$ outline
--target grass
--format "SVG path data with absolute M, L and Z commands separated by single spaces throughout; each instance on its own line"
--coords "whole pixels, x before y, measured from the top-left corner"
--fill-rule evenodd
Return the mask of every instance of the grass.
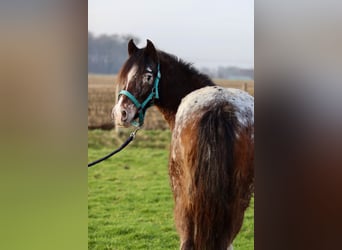
M 179 241 L 173 221 L 173 200 L 168 178 L 168 161 L 170 134 L 168 130 L 160 131 L 143 130 L 138 132 L 136 140 L 125 149 L 110 159 L 88 170 L 88 249 L 179 249 Z M 130 132 L 125 130 L 119 137 L 114 131 L 88 130 L 88 162 L 101 157 L 120 145 Z M 254 248 L 254 203 L 252 199 L 251 205 L 246 213 L 243 228 L 234 242 L 234 249 L 250 250 Z

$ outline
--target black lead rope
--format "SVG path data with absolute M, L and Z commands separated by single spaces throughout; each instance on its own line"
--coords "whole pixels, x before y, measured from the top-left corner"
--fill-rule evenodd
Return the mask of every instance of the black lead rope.
M 109 158 L 115 154 L 119 152 L 127 146 L 130 142 L 134 140 L 136 134 L 139 129 L 138 127 L 136 130 L 132 132 L 128 138 L 119 148 L 105 156 L 97 160 L 90 163 L 88 163 L 88 168 L 93 166 Z

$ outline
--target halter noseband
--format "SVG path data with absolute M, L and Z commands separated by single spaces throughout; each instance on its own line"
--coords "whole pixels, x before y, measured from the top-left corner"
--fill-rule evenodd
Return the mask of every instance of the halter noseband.
M 141 103 L 128 91 L 126 90 L 122 90 L 119 92 L 119 96 L 124 95 L 128 97 L 136 107 L 138 110 L 139 118 L 139 122 L 135 121 L 132 121 L 131 124 L 132 125 L 136 127 L 140 127 L 143 125 L 144 121 L 145 114 L 147 109 L 148 108 L 152 105 L 154 105 L 149 102 L 154 99 L 159 99 L 159 90 L 158 92 L 159 81 L 161 77 L 160 69 L 160 65 L 158 63 L 157 68 L 157 73 L 152 90 L 148 97 Z

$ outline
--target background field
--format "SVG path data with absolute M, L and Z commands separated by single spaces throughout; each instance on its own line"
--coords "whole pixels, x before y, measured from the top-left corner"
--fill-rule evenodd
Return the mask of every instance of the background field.
M 136 140 L 124 150 L 110 159 L 88 170 L 88 239 L 89 249 L 178 249 L 179 241 L 173 221 L 173 200 L 169 183 L 167 166 L 168 162 L 168 152 L 170 137 L 170 130 L 143 130 L 138 132 Z M 120 136 L 114 131 L 88 130 L 88 161 L 92 161 L 106 154 L 125 140 L 130 131 L 125 129 Z M 252 199 L 251 205 L 246 213 L 243 228 L 234 242 L 234 249 L 239 250 L 254 250 L 254 203 Z
M 91 129 L 100 128 L 105 129 L 109 129 L 113 128 L 113 123 L 111 117 L 111 111 L 115 103 L 117 94 L 116 77 L 115 75 L 94 75 L 90 74 L 88 77 L 88 128 Z M 154 106 L 147 111 L 144 127 L 146 129 L 162 129 L 160 130 L 169 129 L 163 118 Z M 254 95 L 254 81 L 249 81 L 235 80 L 237 81 L 228 80 L 214 79 L 215 83 L 224 87 L 229 87 L 242 89 L 246 89 L 250 94 Z

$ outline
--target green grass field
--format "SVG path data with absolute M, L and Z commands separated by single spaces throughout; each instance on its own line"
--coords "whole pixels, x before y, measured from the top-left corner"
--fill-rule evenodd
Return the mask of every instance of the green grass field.
M 110 159 L 88 170 L 88 249 L 179 249 L 179 241 L 173 219 L 173 200 L 168 177 L 168 161 L 170 134 L 169 130 L 163 131 L 141 130 L 134 141 L 125 149 Z M 119 136 L 113 131 L 90 130 L 88 134 L 88 162 L 103 156 L 119 146 L 127 137 L 130 131 L 125 131 Z M 233 244 L 235 250 L 249 250 L 254 249 L 254 201 L 252 200 L 250 207 L 246 213 L 243 228 Z

